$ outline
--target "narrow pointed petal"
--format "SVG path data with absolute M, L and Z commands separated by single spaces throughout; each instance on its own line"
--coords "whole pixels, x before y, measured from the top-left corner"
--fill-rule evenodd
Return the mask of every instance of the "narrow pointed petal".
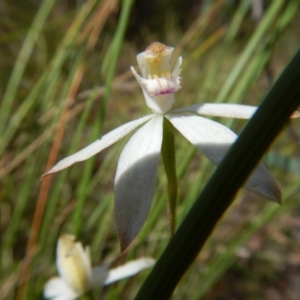
M 282 197 L 281 190 L 279 186 L 265 166 L 263 164 L 259 164 L 253 172 L 251 176 L 246 183 L 245 187 L 250 191 L 255 193 L 260 192 L 258 193 L 262 195 L 280 204 L 281 204 Z
M 154 259 L 150 258 L 139 258 L 141 259 L 134 260 L 127 263 L 119 267 L 109 270 L 109 273 L 107 279 L 106 279 L 104 284 L 107 285 L 125 278 L 132 276 L 138 273 L 142 270 L 146 268 L 148 268 L 154 265 L 155 261 Z
M 251 118 L 254 113 L 256 112 L 257 108 L 256 106 L 242 105 L 238 104 L 222 103 L 204 103 L 202 104 L 198 104 L 187 107 L 174 110 L 171 112 L 182 112 L 195 113 L 201 115 L 206 115 L 220 117 L 247 119 Z
M 137 127 L 152 118 L 153 115 L 149 115 L 139 119 L 129 122 L 117 128 L 106 134 L 99 139 L 93 143 L 72 155 L 63 159 L 57 163 L 54 167 L 44 174 L 42 177 L 55 173 L 64 169 L 78 162 L 83 161 L 93 156 L 111 145 L 119 140 L 125 136 Z
M 49 280 L 46 284 L 44 288 L 43 294 L 45 298 L 49 299 L 58 300 L 71 300 L 75 299 L 80 296 L 80 295 L 73 290 L 62 278 L 58 277 L 54 277 Z
M 144 223 L 149 212 L 156 182 L 158 164 L 162 142 L 162 132 L 163 116 L 156 115 L 133 135 L 124 148 L 120 156 L 116 173 L 115 182 L 115 205 L 114 210 L 117 229 L 122 251 L 125 250 L 140 230 Z
M 208 158 L 215 164 L 218 165 L 221 161 L 234 141 L 236 140 L 237 135 L 229 129 L 221 124 L 211 120 L 197 116 L 183 116 L 172 114 L 166 116 L 177 130 L 188 140 L 193 144 Z M 253 192 L 257 193 L 277 202 L 280 202 L 281 198 L 281 194 L 279 186 L 265 167 L 261 163 L 255 170 L 249 179 L 246 184 L 246 188 Z
M 183 57 L 179 57 L 177 60 L 174 70 L 172 73 L 172 76 L 177 79 L 178 84 L 180 87 L 180 82 L 181 78 L 179 76 L 181 72 L 182 58 Z
M 169 114 L 165 117 L 167 117 L 173 125 L 182 135 L 199 149 L 206 156 L 215 164 L 219 164 L 223 158 L 225 154 L 231 145 L 236 139 L 237 135 L 229 129 L 221 124 L 211 120 L 198 116 L 189 115 L 189 116 Z
M 91 284 L 91 288 L 95 288 L 104 286 L 109 273 L 108 269 L 109 265 L 102 266 L 101 264 L 101 266 L 97 266 L 92 269 Z

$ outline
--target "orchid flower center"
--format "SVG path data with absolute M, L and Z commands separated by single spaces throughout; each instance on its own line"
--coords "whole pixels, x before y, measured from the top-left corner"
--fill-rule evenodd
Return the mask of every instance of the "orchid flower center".
M 84 293 L 89 287 L 91 269 L 88 250 L 85 250 L 80 243 L 76 243 L 73 236 L 69 235 L 64 235 L 59 238 L 57 253 L 57 263 L 58 269 L 60 274 L 64 279 L 72 288 L 75 291 L 80 295 Z
M 131 68 L 134 75 L 138 81 L 143 91 L 147 106 L 153 110 L 153 112 L 160 114 L 164 114 L 171 110 L 174 103 L 174 93 L 180 89 L 180 76 L 179 78 L 181 62 L 181 57 L 179 57 L 173 72 L 171 72 L 171 58 L 174 48 L 170 47 L 158 42 L 154 42 L 149 45 L 144 52 L 141 53 L 136 57 L 141 71 L 142 76 L 138 75 L 134 68 Z
M 155 42 L 150 44 L 144 52 L 145 56 L 145 62 L 144 67 L 142 71 L 142 74 L 144 78 L 152 79 L 156 79 L 160 77 L 170 77 L 171 73 L 170 68 L 171 70 L 170 63 L 171 55 L 174 49 L 163 44 L 158 42 Z

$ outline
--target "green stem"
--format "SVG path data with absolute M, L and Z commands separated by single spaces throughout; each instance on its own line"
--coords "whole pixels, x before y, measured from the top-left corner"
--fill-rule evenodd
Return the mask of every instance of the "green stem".
M 162 148 L 161 152 L 164 166 L 166 173 L 168 184 L 168 202 L 169 214 L 170 230 L 172 235 L 174 234 L 176 223 L 176 210 L 177 188 L 177 180 L 176 171 L 175 156 L 174 133 L 174 129 L 171 123 L 164 117 L 163 128 L 163 139 Z

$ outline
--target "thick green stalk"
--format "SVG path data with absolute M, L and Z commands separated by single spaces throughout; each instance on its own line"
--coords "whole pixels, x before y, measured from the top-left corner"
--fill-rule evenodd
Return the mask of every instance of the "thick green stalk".
M 295 111 L 300 101 L 300 49 L 266 96 L 263 102 L 238 139 L 234 144 L 215 172 L 177 231 L 139 292 L 135 299 L 168 299 L 182 276 L 199 252 L 208 238 L 216 224 L 231 203 L 234 196 L 261 158 L 263 154 L 275 139 L 279 133 L 289 120 L 290 115 Z

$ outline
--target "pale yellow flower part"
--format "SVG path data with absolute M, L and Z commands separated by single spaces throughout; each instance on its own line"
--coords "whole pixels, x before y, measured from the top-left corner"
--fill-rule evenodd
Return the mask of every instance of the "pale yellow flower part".
M 71 235 L 62 235 L 59 240 L 57 248 L 57 260 L 56 262 L 58 269 L 59 274 L 66 280 L 69 285 L 76 293 L 81 294 L 89 288 L 89 284 L 91 280 L 91 271 L 90 252 L 89 247 L 83 248 L 82 244 L 78 242 L 75 242 L 75 237 Z
M 72 300 L 77 298 L 84 294 L 91 289 L 104 286 L 127 277 L 133 276 L 142 270 L 150 267 L 154 264 L 154 260 L 151 258 L 142 258 L 131 261 L 123 265 L 113 269 L 109 269 L 109 264 L 101 266 L 91 267 L 89 246 L 84 248 L 80 242 L 75 242 L 75 237 L 66 233 L 60 237 L 58 241 L 56 255 L 57 256 L 56 263 L 60 277 L 51 278 L 46 284 L 44 288 L 44 297 L 49 299 L 58 300 Z

